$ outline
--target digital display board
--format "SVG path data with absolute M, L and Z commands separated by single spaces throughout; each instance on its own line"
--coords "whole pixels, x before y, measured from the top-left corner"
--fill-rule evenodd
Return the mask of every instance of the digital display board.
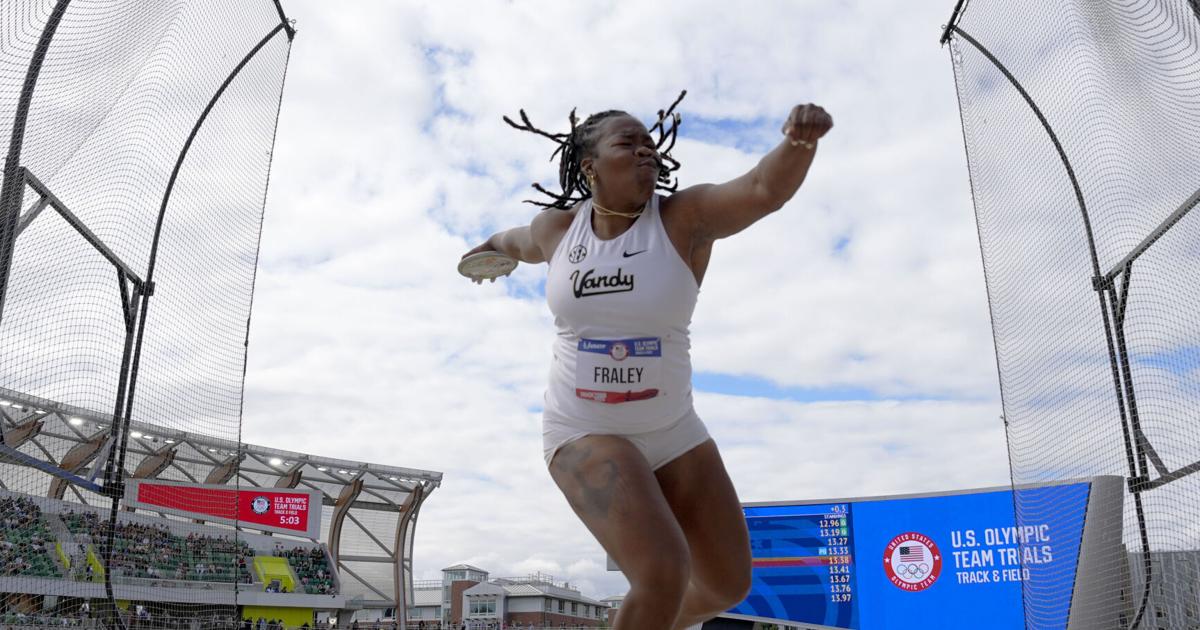
M 233 524 L 261 530 L 303 535 L 314 539 L 320 536 L 321 494 L 318 490 L 263 488 L 240 488 L 218 485 L 202 485 L 135 479 L 127 481 L 127 503 L 131 506 L 211 521 Z
M 854 565 L 851 547 L 851 505 L 846 503 L 770 506 L 744 509 L 751 540 L 755 588 L 744 603 L 732 611 L 755 616 L 794 620 L 802 619 L 836 627 L 857 628 L 854 581 Z
M 791 621 L 824 627 L 869 630 L 893 628 L 954 629 L 973 627 L 1018 630 L 1026 627 L 1021 592 L 1023 582 L 1052 604 L 1039 611 L 1036 628 L 1066 629 L 1088 505 L 1089 482 L 1017 489 L 970 492 L 932 496 L 819 503 L 752 505 L 744 507 L 753 555 L 753 581 L 750 595 L 729 613 L 755 618 Z M 1014 503 L 1022 511 L 1021 527 L 1016 526 Z

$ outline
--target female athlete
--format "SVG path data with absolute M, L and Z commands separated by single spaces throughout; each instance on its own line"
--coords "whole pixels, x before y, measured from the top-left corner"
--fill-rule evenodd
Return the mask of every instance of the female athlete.
M 544 414 L 544 452 L 551 475 L 573 509 L 631 583 L 614 625 L 617 630 L 667 630 L 694 627 L 741 602 L 750 588 L 751 558 L 748 534 L 739 501 L 716 446 L 692 406 L 689 324 L 715 241 L 734 235 L 781 207 L 792 197 L 807 175 L 820 139 L 832 128 L 832 118 L 818 105 L 794 106 L 783 126 L 783 140 L 748 172 L 725 183 L 695 185 L 666 196 L 656 194 L 679 164 L 668 155 L 680 118 L 667 109 L 650 131 L 638 119 L 620 111 L 598 112 L 577 125 L 572 112 L 570 134 L 550 134 L 534 128 L 522 111 L 523 125 L 509 124 L 559 142 L 561 195 L 541 190 L 556 199 L 528 225 L 497 233 L 466 255 L 493 250 L 527 263 L 549 263 L 545 294 L 557 328 Z

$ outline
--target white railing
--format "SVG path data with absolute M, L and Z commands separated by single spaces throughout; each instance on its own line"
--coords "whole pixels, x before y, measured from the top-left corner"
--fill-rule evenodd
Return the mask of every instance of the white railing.
M 212 582 L 196 580 L 183 580 L 160 578 L 147 578 L 113 575 L 111 580 L 114 585 L 126 585 L 144 587 L 181 588 L 200 590 L 228 591 L 243 590 L 262 590 L 262 584 L 257 584 L 257 589 L 253 588 L 255 584 L 228 582 Z
M 31 616 L 24 620 L 14 619 L 11 615 L 0 619 L 0 630 L 61 630 L 65 629 L 76 630 L 97 630 L 100 626 L 99 621 L 95 619 L 76 617 L 63 617 Z
M 227 619 L 214 621 L 210 618 L 205 620 L 180 618 L 143 620 L 130 618 L 126 615 L 122 615 L 122 621 L 127 628 L 135 628 L 139 630 L 239 630 L 244 626 L 240 620 Z M 0 620 L 0 630 L 104 630 L 100 619 L 69 617 L 49 618 L 41 617 L 24 620 Z

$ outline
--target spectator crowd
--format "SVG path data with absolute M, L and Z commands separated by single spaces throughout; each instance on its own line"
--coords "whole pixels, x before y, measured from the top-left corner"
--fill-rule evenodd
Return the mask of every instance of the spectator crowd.
M 183 536 L 173 533 L 166 525 L 118 522 L 115 529 L 111 569 L 114 576 L 217 582 L 229 582 L 252 583 L 252 577 L 246 560 L 254 555 L 252 548 L 243 541 L 232 540 L 229 536 L 211 536 L 193 533 Z M 92 512 L 77 513 L 71 510 L 61 516 L 72 534 L 90 534 L 95 547 L 108 536 L 109 522 Z
M 247 542 L 224 535 L 174 532 L 164 523 L 118 521 L 113 531 L 113 549 L 109 568 L 113 577 L 250 584 L 254 581 L 252 567 L 255 551 Z M 25 497 L 0 497 L 0 576 L 27 576 L 60 579 L 69 572 L 68 579 L 91 582 L 100 579 L 96 571 L 110 528 L 109 520 L 95 511 L 67 509 L 52 520 L 57 528 L 59 517 L 70 534 L 70 541 L 79 545 L 63 546 L 63 566 L 54 558 L 57 540 L 45 515 L 37 503 Z M 286 559 L 296 578 L 295 592 L 307 594 L 337 594 L 336 581 L 323 546 L 296 546 L 289 548 L 277 543 L 272 555 Z M 70 565 L 72 571 L 66 572 L 61 567 Z M 274 592 L 287 592 L 282 587 Z
M 336 594 L 336 587 L 327 562 L 326 555 L 322 547 L 295 547 L 291 549 L 286 549 L 281 545 L 276 545 L 273 554 L 277 557 L 285 557 L 295 573 L 305 594 Z
M 58 578 L 62 576 L 61 571 L 50 555 L 54 542 L 39 506 L 29 499 L 17 497 L 0 498 L 0 576 L 20 576 Z

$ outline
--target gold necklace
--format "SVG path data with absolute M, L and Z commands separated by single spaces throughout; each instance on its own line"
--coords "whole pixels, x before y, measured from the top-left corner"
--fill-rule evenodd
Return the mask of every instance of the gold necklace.
M 638 218 L 645 210 L 646 206 L 645 204 L 637 211 L 628 213 L 611 210 L 602 206 L 596 202 L 593 196 L 592 201 L 593 207 L 598 215 L 617 216 L 627 218 Z

